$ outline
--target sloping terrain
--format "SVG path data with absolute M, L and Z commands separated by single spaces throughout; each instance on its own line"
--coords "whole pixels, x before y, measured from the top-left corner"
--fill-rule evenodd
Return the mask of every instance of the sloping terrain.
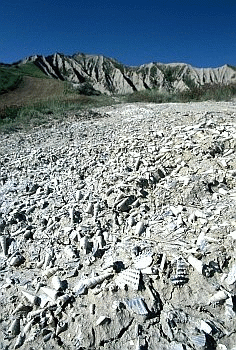
M 11 65 L 7 64 L 0 64 L 0 95 L 12 90 L 18 87 L 20 84 L 24 76 L 30 76 L 36 78 L 46 78 L 45 74 L 32 62 L 24 62 L 22 65 L 21 62 L 16 63 Z
M 68 56 L 58 53 L 48 56 L 33 56 L 28 58 L 21 62 L 11 65 L 0 65 L 0 82 L 2 81 L 2 85 L 0 84 L 0 92 L 10 90 L 19 84 L 19 80 L 14 81 L 14 77 L 16 78 L 28 75 L 35 77 L 50 77 L 62 81 L 70 82 L 77 91 L 83 94 L 97 94 L 101 93 L 110 94 L 125 94 L 140 91 L 153 89 L 170 92 L 183 91 L 206 85 L 223 85 L 236 84 L 236 68 L 231 66 L 225 65 L 218 68 L 195 68 L 190 65 L 182 63 L 163 64 L 159 63 L 150 63 L 135 67 L 126 66 L 113 59 L 102 56 L 94 55 L 76 54 L 72 56 Z M 6 82 L 6 74 L 9 73 L 9 78 Z
M 59 99 L 64 96 L 65 90 L 65 83 L 59 80 L 49 78 L 32 62 L 28 62 L 24 64 L 4 65 L 0 65 L 0 119 L 5 118 L 6 112 L 10 107 L 11 110 L 11 114 L 17 113 L 20 107 L 27 105 L 32 105 L 40 101 L 44 101 L 52 99 Z
M 103 56 L 77 54 L 71 57 L 60 54 L 55 54 L 47 57 L 41 56 L 35 56 L 30 59 L 48 75 L 55 78 L 72 82 L 74 84 L 80 84 L 89 83 L 94 89 L 104 93 L 109 93 L 124 94 L 142 90 L 155 88 L 168 91 L 185 90 L 197 86 L 201 86 L 205 84 L 229 84 L 236 83 L 236 69 L 227 65 L 217 68 L 195 68 L 186 64 L 167 64 L 155 63 L 145 64 L 138 67 L 131 67 L 125 66 L 114 60 Z
M 0 348 L 12 350 L 18 348 L 26 350 L 55 349 L 102 350 L 234 350 L 236 342 L 236 161 L 236 102 L 205 103 L 127 104 L 96 109 L 86 113 L 78 112 L 65 122 L 11 135 L 2 135 L 0 147 Z
M 17 106 L 21 106 L 26 104 L 43 100 L 50 98 L 63 96 L 64 90 L 64 84 L 58 80 L 37 78 L 28 76 L 24 76 L 16 88 L 1 95 L 0 96 L 0 109 L 2 109 L 6 106 L 12 105 Z

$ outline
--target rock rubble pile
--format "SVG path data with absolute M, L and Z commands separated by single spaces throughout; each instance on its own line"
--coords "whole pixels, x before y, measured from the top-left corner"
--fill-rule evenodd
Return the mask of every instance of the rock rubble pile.
M 236 103 L 206 103 L 182 104 L 131 104 L 102 108 L 75 115 L 65 122 L 35 129 L 31 132 L 1 136 L 0 158 L 0 349 L 75 349 L 180 350 L 203 349 L 232 350 L 236 348 L 236 258 L 235 251 L 236 229 Z

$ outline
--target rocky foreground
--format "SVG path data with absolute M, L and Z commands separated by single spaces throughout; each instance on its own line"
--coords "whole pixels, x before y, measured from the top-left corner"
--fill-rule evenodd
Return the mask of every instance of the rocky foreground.
M 11 135 L 1 135 L 0 150 L 0 318 L 0 349 L 45 349 L 176 350 L 205 349 L 236 350 L 236 260 L 235 250 L 236 230 L 236 103 L 219 103 L 207 102 L 182 104 L 132 104 L 108 107 L 74 115 L 66 122 L 36 129 L 31 132 Z

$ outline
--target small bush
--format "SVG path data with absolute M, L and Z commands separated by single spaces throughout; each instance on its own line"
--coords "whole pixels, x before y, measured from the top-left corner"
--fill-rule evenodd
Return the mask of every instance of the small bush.
M 192 84 L 192 88 L 188 90 L 181 92 L 161 91 L 157 89 L 138 91 L 124 96 L 124 102 L 150 102 L 154 103 L 177 102 L 204 101 L 208 100 L 221 101 L 228 101 L 233 98 L 236 94 L 236 85 L 232 85 L 234 84 L 224 86 L 219 84 L 211 85 L 210 84 L 199 87 L 197 87 Z M 191 82 L 188 83 L 191 84 Z
M 158 103 L 171 102 L 173 99 L 173 95 L 167 92 L 160 92 L 160 91 L 156 89 L 153 89 L 149 90 L 137 91 L 131 94 L 126 95 L 124 98 L 125 102 L 130 102 L 128 103 L 135 102 L 143 102 Z
M 195 87 L 187 91 L 181 92 L 182 93 L 177 93 L 178 97 L 182 102 L 195 101 L 204 101 L 208 100 L 221 101 L 228 101 L 233 98 L 236 94 L 236 85 L 234 84 L 227 85 L 217 84 L 212 85 L 210 84 L 206 84 L 203 86 L 199 87 Z

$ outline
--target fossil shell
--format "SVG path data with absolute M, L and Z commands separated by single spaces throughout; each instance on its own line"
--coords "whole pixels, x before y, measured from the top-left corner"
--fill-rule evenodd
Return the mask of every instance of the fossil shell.
M 140 206 L 140 202 L 139 199 L 137 199 L 132 203 L 132 207 L 135 208 L 139 207 Z
M 124 199 L 117 205 L 117 209 L 122 212 L 125 212 L 129 210 L 129 204 L 128 206 L 129 200 L 130 199 L 126 198 Z
M 130 216 L 129 217 L 127 221 L 127 226 L 130 227 L 134 226 L 135 224 L 135 220 L 133 216 L 132 215 Z
M 110 236 L 108 231 L 104 231 L 106 232 L 103 232 L 103 237 L 105 242 L 107 243 L 109 240 L 109 238 Z
M 36 266 L 38 267 L 36 268 L 41 268 L 42 267 L 44 263 L 44 259 L 42 259 L 42 260 L 37 262 Z
M 87 289 L 95 287 L 96 285 L 101 283 L 106 279 L 112 276 L 113 274 L 108 273 L 108 274 L 101 275 L 96 277 L 89 278 L 85 278 L 81 279 L 77 285 L 75 285 L 74 290 L 75 293 L 79 295 L 85 293 Z
M 144 229 L 144 225 L 143 222 L 139 222 L 136 224 L 135 231 L 135 235 L 139 236 L 142 232 L 143 234 Z
M 53 332 L 50 332 L 46 334 L 43 338 L 43 339 L 45 343 L 50 340 L 53 336 Z
M 200 335 L 193 336 L 190 338 L 192 343 L 198 348 L 204 347 L 206 343 L 206 338 L 204 334 L 200 334 Z
M 51 313 L 53 312 L 48 312 L 50 313 L 46 314 L 46 316 L 48 319 L 47 318 L 47 323 L 50 327 L 55 328 L 56 326 L 56 320 L 53 314 Z
M 123 301 L 126 306 L 127 306 L 129 310 L 136 313 L 136 314 L 143 315 L 147 315 L 149 313 L 147 308 L 144 302 L 143 298 L 134 298 L 132 299 Z
M 7 256 L 7 249 L 6 236 L 2 235 L 1 237 L 0 235 L 0 242 L 1 248 L 3 252 L 3 255 L 6 256 Z
M 95 304 L 90 304 L 89 311 L 90 309 L 90 314 L 93 315 L 95 314 Z
M 90 202 L 85 210 L 86 213 L 89 214 L 93 215 L 94 211 L 94 207 L 92 202 Z
M 13 337 L 14 337 L 20 334 L 20 317 L 16 317 L 11 324 L 8 330 L 8 334 L 12 336 Z
M 72 208 L 69 208 L 69 210 L 70 224 L 73 225 L 74 223 L 74 207 L 70 207 Z
M 63 289 L 63 283 L 57 275 L 54 275 L 52 278 L 51 283 L 53 288 L 58 291 Z
M 110 321 L 110 318 L 106 316 L 100 316 L 97 321 L 96 324 L 96 326 L 105 324 L 106 323 Z
M 202 320 L 201 319 L 200 330 L 207 334 L 211 334 L 212 330 L 212 327 L 206 322 Z
M 53 268 L 47 267 L 42 273 L 42 275 L 48 278 L 49 278 L 55 274 L 58 270 L 58 267 L 51 267 Z
M 87 251 L 89 244 L 88 238 L 89 237 L 85 236 L 81 238 L 80 241 L 80 249 L 84 251 L 85 255 L 87 252 Z
M 93 237 L 93 252 L 95 253 L 98 249 L 102 249 L 103 245 L 104 247 L 104 243 L 103 236 L 101 235 L 97 235 Z
M 203 268 L 203 263 L 199 260 L 191 255 L 188 258 L 188 263 L 193 266 L 196 270 L 198 272 L 201 274 L 202 274 Z
M 166 262 L 166 257 L 167 259 L 166 253 L 163 253 L 162 259 L 161 262 L 159 269 L 162 273 L 163 272 Z
M 54 301 L 56 300 L 58 295 L 58 291 L 57 290 L 46 287 L 41 287 L 40 290 L 41 290 Z
M 10 259 L 9 264 L 11 266 L 18 266 L 23 263 L 24 259 L 22 255 L 18 254 L 14 256 Z
M 38 316 L 44 312 L 46 310 L 43 308 L 35 310 L 34 310 L 28 313 L 27 318 L 28 319 L 30 320 L 33 319 L 33 318 Z
M 22 293 L 25 299 L 33 305 L 39 305 L 40 301 L 39 297 L 38 297 L 27 292 L 22 290 Z
M 68 323 L 63 321 L 59 321 L 57 325 L 55 334 L 58 336 L 59 334 L 65 331 L 68 327 Z
M 188 266 L 185 260 L 181 257 L 175 259 L 173 263 L 174 271 L 175 269 L 173 276 L 172 274 L 171 280 L 174 285 L 182 285 L 188 282 L 189 279 L 188 274 Z
M 135 171 L 138 171 L 141 164 L 142 163 L 140 158 L 139 157 L 136 161 L 135 166 Z
M 34 321 L 34 319 L 32 319 L 28 322 L 27 322 L 23 329 L 23 332 L 22 333 L 26 335 L 30 330 L 32 325 L 33 325 Z
M 77 202 L 82 199 L 83 196 L 81 190 L 77 190 L 76 193 L 76 200 Z
M 121 272 L 120 272 L 116 279 L 116 284 L 122 288 L 126 287 L 124 286 L 126 285 L 131 287 L 132 289 L 137 290 L 139 289 L 140 277 L 140 272 L 139 270 L 131 269 L 127 269 Z
M 95 204 L 94 205 L 94 218 L 96 219 L 98 215 L 98 214 L 100 211 L 100 205 L 101 204 L 97 203 Z
M 222 302 L 228 298 L 229 297 L 227 293 L 225 291 L 221 290 L 219 291 L 212 296 L 209 300 L 209 304 L 216 304 Z
M 231 285 L 235 283 L 236 279 L 236 264 L 232 266 L 230 271 L 226 279 L 225 278 L 225 282 L 229 285 Z
M 146 255 L 142 256 L 141 254 L 141 257 L 137 257 L 135 260 L 135 264 L 134 264 L 136 269 L 144 269 L 150 266 L 151 265 L 153 260 L 151 255 Z
M 188 220 L 188 221 L 190 224 L 194 222 L 196 219 L 195 213 L 193 213 L 189 215 Z
M 91 288 L 97 285 L 98 284 L 102 283 L 104 280 L 113 275 L 111 274 L 105 274 L 103 275 L 99 275 L 101 276 L 91 278 L 86 280 L 85 283 L 87 288 Z
M 226 346 L 222 344 L 218 344 L 217 346 L 217 350 L 228 350 Z M 235 348 L 232 348 L 232 350 L 235 350 Z
M 33 309 L 32 308 L 31 306 L 27 305 L 26 305 L 22 302 L 20 302 L 13 311 L 12 313 L 13 315 L 16 314 L 21 314 L 29 312 L 29 310 Z
M 53 256 L 54 255 L 50 252 L 47 252 L 45 256 L 43 267 L 43 269 L 47 269 L 45 268 L 48 267 L 51 263 Z
M 65 303 L 69 301 L 70 300 L 70 296 L 67 294 L 65 294 L 57 298 L 57 304 L 62 307 L 66 304 Z
M 16 341 L 15 346 L 14 344 L 14 349 L 20 348 L 23 344 L 25 340 L 25 334 L 20 333 L 17 338 Z
M 107 197 L 112 193 L 114 192 L 114 188 L 112 187 L 111 187 L 107 189 L 106 195 Z
M 184 324 L 188 322 L 188 315 L 183 311 L 179 309 L 175 309 L 168 312 L 168 318 L 170 322 L 174 321 L 174 323 L 177 323 Z

